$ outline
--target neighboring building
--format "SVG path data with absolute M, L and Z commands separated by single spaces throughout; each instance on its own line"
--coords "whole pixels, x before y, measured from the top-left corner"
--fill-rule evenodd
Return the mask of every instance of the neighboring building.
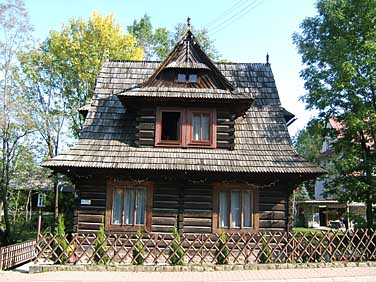
M 331 225 L 338 225 L 338 222 L 344 221 L 345 222 L 351 222 L 348 217 L 358 216 L 365 217 L 366 211 L 366 207 L 364 203 L 358 203 L 354 202 L 348 203 L 340 203 L 335 197 L 331 195 L 324 196 L 325 184 L 326 186 L 329 178 L 330 180 L 330 174 L 316 179 L 314 195 L 314 199 L 303 201 L 297 203 L 297 218 L 298 225 L 302 224 L 306 227 L 331 227 Z M 332 159 L 335 153 L 331 144 L 330 134 L 327 134 L 323 143 L 320 159 L 321 166 L 327 168 L 331 165 Z M 328 132 L 334 130 L 339 133 L 342 127 L 340 123 L 335 118 L 329 118 L 326 128 L 327 128 Z
M 45 162 L 45 166 L 70 177 L 79 195 L 78 204 L 75 208 L 76 232 L 94 232 L 98 230 L 103 218 L 106 232 L 135 231 L 140 228 L 147 232 L 171 232 L 175 224 L 182 233 L 212 233 L 223 229 L 229 232 L 268 230 L 281 231 L 288 229 L 288 199 L 293 188 L 304 180 L 312 179 L 326 171 L 306 161 L 293 150 L 286 125 L 293 116 L 281 106 L 270 64 L 230 63 L 213 63 L 197 44 L 189 29 L 164 62 L 147 62 L 123 61 L 105 62 L 98 77 L 95 92 L 90 105 L 81 110 L 86 119 L 77 144 L 72 149 Z

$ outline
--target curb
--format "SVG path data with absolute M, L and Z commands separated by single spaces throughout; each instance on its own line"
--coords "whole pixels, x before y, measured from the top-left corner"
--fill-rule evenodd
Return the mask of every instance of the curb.
M 365 262 L 343 262 L 321 263 L 279 264 L 257 264 L 235 265 L 192 265 L 180 266 L 158 265 L 146 265 L 142 266 L 132 265 L 82 265 L 84 264 L 76 265 L 53 265 L 39 264 L 31 265 L 29 269 L 29 273 L 35 273 L 59 271 L 91 271 L 96 272 L 103 271 L 126 272 L 190 272 L 231 271 L 254 270 L 264 270 L 287 269 L 304 269 L 327 268 L 359 267 L 376 267 L 376 261 L 369 261 Z M 326 282 L 328 281 L 320 280 L 319 277 L 317 281 Z M 334 279 L 336 282 L 345 280 Z M 291 279 L 291 282 L 297 282 L 293 279 Z M 354 278 L 350 281 L 354 282 Z M 376 281 L 376 278 L 371 281 Z M 280 280 L 285 282 L 287 280 Z

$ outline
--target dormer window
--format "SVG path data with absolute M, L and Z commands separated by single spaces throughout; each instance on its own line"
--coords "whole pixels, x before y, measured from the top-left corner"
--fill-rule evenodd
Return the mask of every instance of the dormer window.
M 198 78 L 197 74 L 189 74 L 189 80 L 188 78 L 189 83 L 196 83 Z
M 155 146 L 169 146 L 192 147 L 197 147 L 216 148 L 216 113 L 215 109 L 189 108 L 157 108 L 155 139 Z
M 186 81 L 186 75 L 183 73 L 179 73 L 178 76 L 178 82 L 181 83 L 185 83 Z
M 198 75 L 195 73 L 178 73 L 178 82 L 181 83 L 197 83 L 198 79 Z

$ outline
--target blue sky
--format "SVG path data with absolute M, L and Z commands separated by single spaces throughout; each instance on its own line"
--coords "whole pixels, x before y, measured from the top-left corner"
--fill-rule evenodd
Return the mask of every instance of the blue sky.
M 187 17 L 191 17 L 191 23 L 198 28 L 208 28 L 211 39 L 215 40 L 215 45 L 222 57 L 233 62 L 244 62 L 261 63 L 265 62 L 266 53 L 270 54 L 270 60 L 283 107 L 297 115 L 298 120 L 288 128 L 292 136 L 302 128 L 313 114 L 304 110 L 305 106 L 298 98 L 305 93 L 303 85 L 304 81 L 298 76 L 301 69 L 301 58 L 292 42 L 292 33 L 299 30 L 299 25 L 304 18 L 316 15 L 314 0 L 211 0 L 192 0 L 188 1 L 170 0 L 153 1 L 149 0 L 52 0 L 25 0 L 31 22 L 35 30 L 34 34 L 39 40 L 43 40 L 51 29 L 59 30 L 62 23 L 67 23 L 70 17 L 87 19 L 94 10 L 102 14 L 112 13 L 125 31 L 127 26 L 132 23 L 134 19 L 138 19 L 146 13 L 151 17 L 153 27 L 165 27 L 172 30 L 176 23 L 185 22 Z

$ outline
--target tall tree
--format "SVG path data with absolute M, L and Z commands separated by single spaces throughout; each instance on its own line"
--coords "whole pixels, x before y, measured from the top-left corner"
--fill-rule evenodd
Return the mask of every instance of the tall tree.
M 293 139 L 293 145 L 296 151 L 302 156 L 309 161 L 320 165 L 320 157 L 325 134 L 325 123 L 317 119 L 313 119 L 308 122 L 305 128 L 299 131 Z M 299 190 L 300 192 L 308 191 L 309 195 L 314 196 L 315 192 L 315 180 L 308 180 L 302 184 Z
M 142 47 L 145 52 L 145 58 L 148 60 L 156 59 L 157 60 L 164 60 L 170 51 L 181 38 L 187 29 L 187 23 L 178 23 L 172 32 L 163 27 L 156 28 L 153 32 L 153 27 L 151 23 L 151 18 L 146 14 L 139 20 L 134 20 L 133 24 L 127 27 L 128 32 L 136 37 L 138 45 Z M 211 59 L 218 60 L 220 57 L 214 45 L 214 41 L 209 38 L 208 31 L 205 29 L 197 29 L 192 26 L 192 30 L 198 42 Z
M 81 19 L 71 19 L 69 23 L 63 25 L 61 31 L 51 31 L 44 45 L 43 52 L 48 53 L 49 59 L 54 64 L 54 69 L 59 75 L 62 88 L 62 95 L 66 100 L 66 104 L 69 114 L 71 125 L 75 134 L 78 134 L 80 127 L 81 129 L 83 119 L 77 110 L 90 101 L 94 90 L 96 78 L 104 61 L 108 57 L 114 60 L 143 60 L 143 50 L 136 45 L 136 40 L 133 35 L 123 33 L 120 26 L 111 15 L 101 15 L 94 12 L 87 22 Z
M 4 241 L 9 243 L 11 232 L 11 228 L 9 218 L 9 184 L 16 166 L 17 158 L 22 141 L 31 130 L 33 125 L 28 112 L 23 107 L 23 97 L 20 85 L 20 75 L 19 66 L 16 54 L 19 51 L 23 51 L 28 48 L 28 44 L 30 40 L 31 29 L 29 24 L 28 17 L 23 1 L 19 0 L 10 0 L 0 3 L 0 26 L 1 30 L 0 39 L 0 89 L 1 93 L 0 102 L 0 139 L 1 145 L 0 176 L 0 196 L 3 207 L 5 224 Z
M 335 162 L 337 174 L 333 179 L 330 191 L 344 201 L 361 201 L 366 203 L 367 209 L 367 224 L 371 228 L 373 217 L 372 204 L 376 203 L 376 183 L 373 174 L 376 168 L 375 148 L 376 104 L 376 0 L 319 0 L 316 5 L 318 15 L 305 19 L 301 25 L 302 33 L 293 35 L 293 40 L 302 56 L 304 66 L 301 75 L 305 82 L 305 86 L 308 91 L 303 97 L 309 109 L 318 109 L 322 117 L 336 117 L 343 127 L 340 134 L 336 140 L 335 147 L 338 153 Z

